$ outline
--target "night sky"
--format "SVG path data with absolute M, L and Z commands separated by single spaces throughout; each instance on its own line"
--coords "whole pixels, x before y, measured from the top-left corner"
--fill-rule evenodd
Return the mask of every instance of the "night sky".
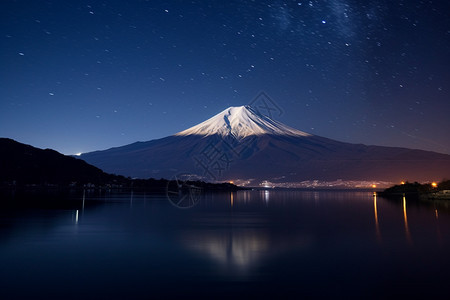
M 168 136 L 203 121 L 228 107 L 248 104 L 263 90 L 283 112 L 276 119 L 292 127 L 314 134 L 346 142 L 408 147 L 450 153 L 450 1 L 339 0 L 321 1 L 73 1 L 1 0 L 0 8 L 0 135 L 42 148 L 52 148 L 65 154 L 93 151 Z

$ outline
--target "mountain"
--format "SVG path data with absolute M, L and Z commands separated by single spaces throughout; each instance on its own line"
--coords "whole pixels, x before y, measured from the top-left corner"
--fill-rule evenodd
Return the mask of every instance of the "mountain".
M 403 180 L 421 181 L 438 180 L 450 176 L 450 156 L 433 152 L 394 147 L 371 146 L 341 142 L 309 134 L 290 127 L 261 114 L 256 109 L 246 106 L 228 108 L 211 118 L 195 126 L 171 136 L 151 141 L 135 143 L 102 151 L 98 151 L 82 154 L 80 158 L 108 172 L 141 178 L 156 177 L 170 178 L 179 173 L 194 174 L 211 181 L 221 180 L 246 181 L 253 184 L 259 184 L 264 181 L 275 182 L 297 182 L 307 180 L 315 180 L 330 181 L 339 179 L 360 181 L 372 180 L 397 182 Z
M 40 149 L 6 138 L 0 138 L 0 183 L 33 184 L 62 184 L 67 185 L 74 182 L 81 183 L 101 183 L 114 179 L 114 175 L 107 174 L 98 168 L 91 165 L 82 160 L 67 156 L 50 149 Z
M 205 136 L 218 135 L 224 137 L 228 137 L 229 136 L 239 140 L 252 136 L 275 135 L 295 136 L 302 137 L 310 136 L 310 134 L 294 129 L 277 121 L 273 120 L 266 116 L 260 114 L 255 110 L 248 106 L 242 106 L 238 107 L 231 107 L 227 109 L 207 120 L 197 125 L 176 134 L 176 136 L 183 136 L 196 135 Z

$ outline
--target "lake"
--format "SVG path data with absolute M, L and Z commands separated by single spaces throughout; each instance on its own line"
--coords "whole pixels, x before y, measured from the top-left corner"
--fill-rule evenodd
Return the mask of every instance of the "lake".
M 195 207 L 179 209 L 164 196 L 135 192 L 82 191 L 55 195 L 4 195 L 0 212 L 0 299 L 146 299 L 196 297 L 212 299 L 225 298 L 362 298 L 411 297 L 448 299 L 447 287 L 450 280 L 450 208 L 447 202 L 424 203 L 404 198 L 389 200 L 378 197 L 371 192 L 339 191 L 292 191 L 266 190 L 198 195 Z

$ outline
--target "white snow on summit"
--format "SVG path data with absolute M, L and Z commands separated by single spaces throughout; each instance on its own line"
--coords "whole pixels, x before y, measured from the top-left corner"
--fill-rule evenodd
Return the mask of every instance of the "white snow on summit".
M 197 125 L 176 134 L 177 136 L 196 135 L 200 135 L 207 136 L 217 134 L 224 136 L 228 136 L 230 135 L 238 139 L 242 139 L 249 136 L 269 134 L 273 135 L 306 136 L 311 136 L 310 134 L 297 130 L 272 119 L 266 116 L 260 114 L 255 110 L 249 106 L 240 106 L 238 107 L 230 107 L 209 119 Z

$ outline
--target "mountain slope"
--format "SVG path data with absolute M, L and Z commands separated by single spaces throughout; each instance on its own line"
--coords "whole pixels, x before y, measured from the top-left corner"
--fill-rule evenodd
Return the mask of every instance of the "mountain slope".
M 223 111 L 211 118 L 197 125 L 174 135 L 179 136 L 195 135 L 208 136 L 213 135 L 230 136 L 239 139 L 254 135 L 258 136 L 267 134 L 276 135 L 303 136 L 310 136 L 310 134 L 295 129 L 257 113 L 254 109 L 248 106 L 241 106 L 239 107 L 231 107 Z
M 172 136 L 147 142 L 139 142 L 120 147 L 83 154 L 81 158 L 105 171 L 135 177 L 160 177 L 169 178 L 178 173 L 190 173 L 199 175 L 208 180 L 252 180 L 257 184 L 262 181 L 294 182 L 304 180 L 373 180 L 396 181 L 408 179 L 413 180 L 437 180 L 450 176 L 450 156 L 433 152 L 401 148 L 372 146 L 345 143 L 313 135 L 294 129 L 260 114 L 249 107 L 233 107 L 225 110 L 206 121 Z
M 53 150 L 47 149 L 44 150 L 20 143 L 8 138 L 0 138 L 0 183 L 5 182 L 11 182 L 15 181 L 18 184 L 68 184 L 73 182 L 84 183 L 98 183 L 110 179 L 112 175 L 107 174 L 98 168 L 91 165 L 82 160 L 63 155 Z

